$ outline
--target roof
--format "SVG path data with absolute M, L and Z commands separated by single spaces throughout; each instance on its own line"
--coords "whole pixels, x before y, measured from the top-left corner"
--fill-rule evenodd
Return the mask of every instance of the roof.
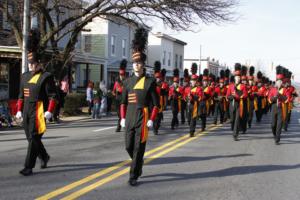
M 22 54 L 22 50 L 17 46 L 0 46 L 0 57 L 13 58 L 21 58 Z
M 170 36 L 171 35 L 169 35 L 159 32 L 155 33 L 153 35 L 159 38 L 163 38 L 174 42 L 182 45 L 187 45 L 187 43 L 185 42 Z

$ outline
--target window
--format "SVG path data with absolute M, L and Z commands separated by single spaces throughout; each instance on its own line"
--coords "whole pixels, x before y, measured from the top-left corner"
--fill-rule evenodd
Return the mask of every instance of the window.
M 179 66 L 180 64 L 180 69 L 183 69 L 183 57 L 184 56 L 180 55 Z
M 166 51 L 164 51 L 163 54 L 163 65 L 167 64 L 166 63 Z
M 86 35 L 85 38 L 85 42 L 84 51 L 87 52 L 91 52 L 91 46 L 92 42 L 91 35 Z
M 4 11 L 3 16 L 3 29 L 6 30 L 11 30 L 11 27 L 8 21 L 8 17 Z M 12 5 L 8 5 L 8 11 L 11 15 L 13 11 Z
M 127 47 L 126 43 L 126 39 L 123 39 L 122 42 L 122 56 L 125 57 L 126 57 L 126 45 Z
M 0 63 L 0 100 L 7 99 L 9 98 L 9 75 L 8 70 L 9 72 L 8 63 Z
M 178 54 L 176 54 L 175 57 L 175 68 L 178 68 Z
M 113 55 L 114 56 L 116 52 L 115 53 L 116 49 L 116 36 L 114 35 L 112 36 L 111 37 L 111 55 Z
M 168 66 L 171 66 L 171 52 L 169 52 L 168 62 Z

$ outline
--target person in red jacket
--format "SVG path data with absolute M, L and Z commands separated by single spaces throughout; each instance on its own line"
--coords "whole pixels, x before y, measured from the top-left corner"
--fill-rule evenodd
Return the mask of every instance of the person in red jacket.
M 203 98 L 203 94 L 202 89 L 201 87 L 197 87 L 196 83 L 197 83 L 198 76 L 194 73 L 195 71 L 195 67 L 192 66 L 192 70 L 191 83 L 190 94 L 189 92 L 188 97 L 189 117 L 191 121 L 190 122 L 190 137 L 194 137 L 195 130 L 196 128 L 196 124 L 198 116 L 198 105 L 202 98 Z M 197 73 L 197 70 L 196 71 Z
M 160 61 L 156 61 L 154 64 L 154 76 L 156 80 L 156 90 L 157 94 L 159 97 L 159 104 L 160 106 L 159 111 L 155 120 L 154 119 L 153 130 L 155 135 L 159 134 L 158 133 L 163 115 L 164 99 L 164 95 L 162 92 L 162 88 L 161 90 L 162 84 L 161 68 L 161 64 Z M 152 111 L 153 108 L 151 108 Z M 150 106 L 152 107 L 154 106 Z
M 247 98 L 244 98 L 243 101 L 244 106 L 243 104 L 245 114 L 241 120 L 241 129 L 243 133 L 244 134 L 245 134 L 247 130 L 248 120 L 248 115 L 250 107 L 249 95 L 248 88 L 249 90 L 247 76 L 248 68 L 246 66 L 242 66 L 241 75 L 241 84 L 245 85 L 247 93 Z
M 210 88 L 208 84 L 209 78 L 209 71 L 208 69 L 204 69 L 203 73 L 202 84 L 203 97 L 200 102 L 199 109 L 199 115 L 202 122 L 202 131 L 205 131 L 206 127 L 207 114 L 208 114 L 210 107 L 211 98 L 212 98 L 213 91 L 211 91 L 211 86 Z
M 257 122 L 261 122 L 262 117 L 263 113 L 263 95 L 264 91 L 263 82 L 263 74 L 259 71 L 258 70 L 257 77 L 257 92 L 255 94 L 255 98 L 254 103 L 256 114 L 256 120 Z
M 286 70 L 285 75 L 286 76 L 285 79 L 284 83 L 285 91 L 285 95 L 287 96 L 286 105 L 286 116 L 287 116 L 285 121 L 283 127 L 285 131 L 288 131 L 288 125 L 290 122 L 291 115 L 293 107 L 293 104 L 294 98 L 298 96 L 296 92 L 295 87 L 291 85 L 291 82 L 292 72 L 291 72 L 288 70 Z
M 257 86 L 255 85 L 254 78 L 255 69 L 252 65 L 249 70 L 248 83 L 248 99 L 249 103 L 248 114 L 248 127 L 251 128 L 252 126 L 252 121 L 255 108 L 254 103 L 255 97 L 256 99 L 256 94 L 258 90 Z
M 216 81 L 216 76 L 214 74 L 210 73 L 209 78 L 209 84 L 208 82 L 210 89 L 211 93 L 211 97 L 209 103 L 209 111 L 207 112 L 207 116 L 211 116 L 210 115 L 214 116 L 215 108 L 215 98 L 214 100 L 215 92 L 215 88 L 217 84 Z
M 120 123 L 121 119 L 120 112 L 120 106 L 122 95 L 123 85 L 123 81 L 124 81 L 126 77 L 126 74 L 127 60 L 125 59 L 121 61 L 120 66 L 119 73 L 119 77 L 116 81 L 114 85 L 112 93 L 115 98 L 115 102 L 118 119 L 117 125 L 116 132 L 120 132 L 121 131 L 121 127 Z
M 284 95 L 285 93 L 285 89 L 283 85 L 284 73 L 284 68 L 281 66 L 277 66 L 276 69 L 276 86 L 271 88 L 269 93 L 268 96 L 268 100 L 272 107 L 272 118 L 271 127 L 274 138 L 276 144 L 279 144 L 281 137 L 281 133 L 283 122 L 285 121 L 286 117 L 286 113 L 284 108 L 285 106 L 285 102 L 288 98 Z
M 162 81 L 161 86 L 161 92 L 164 97 L 163 107 L 163 111 L 167 109 L 168 102 L 169 86 L 169 85 L 165 78 L 166 76 L 166 69 L 162 69 L 161 72 L 161 80 L 162 78 L 161 83 Z M 162 115 L 162 119 L 163 121 L 163 117 Z
M 238 141 L 239 130 L 240 131 L 242 127 L 241 122 L 246 114 L 245 110 L 244 101 L 247 97 L 248 96 L 246 86 L 243 84 L 241 84 L 241 64 L 236 62 L 235 67 L 235 72 L 234 83 L 231 83 L 228 88 L 226 96 L 228 100 L 229 98 L 230 104 L 230 109 L 231 115 L 230 113 L 231 121 L 231 128 L 233 132 L 233 136 L 235 141 Z
M 187 99 L 190 89 L 190 78 L 188 69 L 185 69 L 184 72 L 184 78 L 182 90 L 182 107 L 181 116 L 183 124 L 185 123 L 185 119 L 186 117 L 189 125 L 190 123 L 189 114 L 188 101 L 188 97 Z
M 31 30 L 28 39 L 28 64 L 29 72 L 26 72 L 22 75 L 21 80 L 18 103 L 17 104 L 17 111 L 16 118 L 21 119 L 23 116 L 23 125 L 28 143 L 27 154 L 24 167 L 19 173 L 25 176 L 32 175 L 32 170 L 35 166 L 37 157 L 39 157 L 41 161 L 41 169 L 46 168 L 50 158 L 41 140 L 46 130 L 46 125 L 45 118 L 48 120 L 52 118 L 53 112 L 55 108 L 57 97 L 55 88 L 54 76 L 44 70 L 41 61 L 41 55 L 38 50 L 38 46 L 40 39 L 40 34 L 38 30 Z M 48 107 L 44 110 L 44 103 L 48 103 Z
M 214 120 L 214 124 L 217 124 L 218 115 L 220 114 L 220 123 L 222 124 L 224 121 L 224 117 L 227 107 L 226 95 L 227 89 L 224 85 L 225 79 L 225 71 L 223 70 L 220 71 L 219 86 L 218 84 L 215 88 L 215 96 L 214 94 L 215 104 Z
M 224 86 L 226 89 L 226 94 L 229 86 L 230 80 L 230 75 L 231 73 L 229 69 L 226 69 L 225 71 Z M 225 98 L 226 102 L 226 109 L 224 119 L 225 123 L 230 117 L 229 106 L 229 102 L 227 98 Z
M 169 92 L 169 101 L 171 102 L 172 114 L 173 115 L 171 124 L 171 128 L 173 131 L 176 126 L 177 128 L 179 124 L 178 115 L 178 114 L 181 110 L 181 104 L 182 90 L 180 86 L 179 85 L 179 71 L 178 69 L 174 69 L 173 74 L 174 74 L 173 79 L 173 85 L 170 87 Z

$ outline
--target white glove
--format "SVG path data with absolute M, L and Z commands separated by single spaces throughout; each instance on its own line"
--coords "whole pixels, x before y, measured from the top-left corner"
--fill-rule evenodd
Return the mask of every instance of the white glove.
M 122 119 L 121 120 L 120 124 L 121 126 L 121 127 L 125 128 L 125 118 L 124 118 Z
M 16 118 L 19 119 L 23 118 L 22 117 L 22 112 L 20 111 L 19 110 L 16 114 Z
M 52 117 L 52 113 L 48 111 L 46 111 L 44 115 L 44 117 L 48 120 L 50 120 Z
M 153 121 L 152 120 L 148 120 L 147 125 L 148 129 L 149 128 L 153 127 Z

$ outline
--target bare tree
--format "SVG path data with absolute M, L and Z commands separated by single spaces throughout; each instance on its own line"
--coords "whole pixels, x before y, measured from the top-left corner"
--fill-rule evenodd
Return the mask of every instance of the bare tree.
M 110 20 L 120 21 L 137 25 L 147 25 L 147 19 L 159 19 L 166 25 L 171 28 L 177 30 L 190 30 L 192 26 L 200 24 L 222 23 L 234 20 L 234 9 L 237 5 L 237 0 L 84 0 L 31 0 L 31 7 L 32 15 L 37 16 L 39 27 L 41 34 L 40 51 L 52 50 L 53 54 L 51 61 L 56 60 L 60 60 L 64 63 L 54 70 L 62 71 L 61 68 L 65 66 L 70 60 L 71 54 L 75 47 L 79 35 L 86 25 L 96 17 L 104 18 Z M 0 0 L 0 11 L 5 12 L 11 25 L 16 41 L 20 47 L 22 43 L 21 21 L 22 17 L 23 0 Z M 66 46 L 63 50 L 58 49 L 58 43 L 66 36 L 68 39 Z M 9 13 L 8 5 L 14 5 L 14 12 Z

